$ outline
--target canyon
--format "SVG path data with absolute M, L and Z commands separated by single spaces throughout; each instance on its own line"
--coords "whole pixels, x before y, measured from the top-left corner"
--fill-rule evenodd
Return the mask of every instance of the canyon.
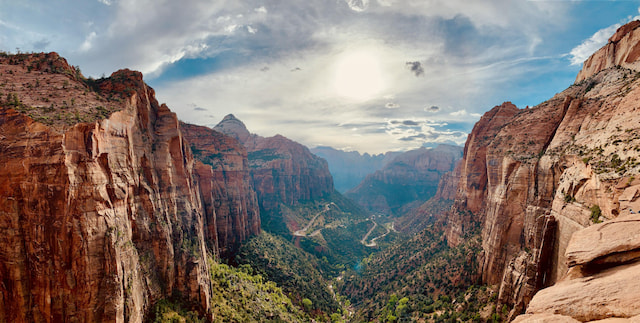
M 336 192 L 328 163 L 302 145 L 280 135 L 266 138 L 251 133 L 237 117 L 228 114 L 214 129 L 181 122 L 167 106 L 159 103 L 139 72 L 122 69 L 103 79 L 86 78 L 56 53 L 0 55 L 0 222 L 0 322 L 81 321 L 144 322 L 157 302 L 178 295 L 212 322 L 212 298 L 215 293 L 210 263 L 215 259 L 232 262 L 246 241 L 280 250 L 296 250 L 286 260 L 306 259 L 316 287 L 334 279 L 323 295 L 327 312 L 342 306 L 333 288 L 352 278 L 343 289 L 365 306 L 371 305 L 379 285 L 408 274 L 411 281 L 398 280 L 392 291 L 415 289 L 415 295 L 432 292 L 428 301 L 456 306 L 476 294 L 487 299 L 495 289 L 494 309 L 502 307 L 504 320 L 522 322 L 585 322 L 605 319 L 638 320 L 640 313 L 637 277 L 640 269 L 640 113 L 640 20 L 620 27 L 606 45 L 586 60 L 575 84 L 535 107 L 520 109 L 508 101 L 487 111 L 472 129 L 463 149 L 449 146 L 376 156 L 376 169 L 347 194 L 370 211 L 361 211 Z M 443 281 L 462 289 L 478 283 L 490 291 L 463 291 L 459 300 L 452 300 Z M 403 216 L 385 228 L 373 220 L 372 212 Z M 265 253 L 247 249 L 245 254 L 262 258 L 270 270 L 278 268 Z M 359 240 L 377 231 L 386 234 L 369 247 Z M 349 253 L 354 241 L 358 251 L 331 263 L 327 258 Z M 406 236 L 396 244 L 387 235 L 397 237 L 396 228 Z M 387 308 L 368 311 L 371 316 L 387 314 Z M 374 263 L 382 273 L 361 269 Z M 436 268 L 444 274 L 436 278 L 430 270 Z M 369 250 L 384 244 L 389 250 Z M 419 267 L 436 258 L 430 268 Z M 265 235 L 263 229 L 281 237 Z M 406 251 L 419 250 L 405 258 Z

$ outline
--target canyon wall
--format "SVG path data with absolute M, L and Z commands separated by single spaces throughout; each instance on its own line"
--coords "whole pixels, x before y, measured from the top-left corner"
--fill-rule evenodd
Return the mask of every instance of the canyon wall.
M 238 140 L 206 127 L 181 123 L 181 129 L 185 138 L 189 142 L 196 161 L 195 169 L 199 184 L 200 191 L 206 211 L 205 224 L 205 237 L 210 248 L 219 248 L 220 254 L 224 257 L 232 254 L 239 246 L 241 242 L 251 236 L 260 233 L 260 217 L 257 196 L 253 189 L 246 150 Z
M 155 300 L 180 294 L 204 313 L 209 309 L 210 288 L 207 255 L 222 250 L 259 230 L 259 218 L 254 196 L 247 192 L 248 184 L 246 152 L 230 141 L 214 134 L 210 141 L 222 140 L 213 150 L 205 138 L 192 146 L 202 152 L 225 151 L 219 158 L 225 166 L 217 168 L 195 160 L 175 113 L 156 101 L 153 90 L 144 83 L 139 72 L 121 70 L 104 79 L 86 79 L 55 53 L 0 56 L 0 81 L 3 85 L 0 103 L 0 182 L 0 268 L 0 322 L 110 321 L 119 322 L 142 322 Z M 222 196 L 228 199 L 218 206 L 216 200 Z
M 227 115 L 214 129 L 238 139 L 247 148 L 249 164 L 254 187 L 257 193 L 260 206 L 267 212 L 274 211 L 280 203 L 290 206 L 304 200 L 312 200 L 326 196 L 334 191 L 332 178 L 325 160 L 314 155 L 305 146 L 279 135 L 267 138 L 249 133 L 244 124 L 233 115 Z
M 607 45 L 588 60 L 577 80 L 584 79 L 534 108 L 518 109 L 508 102 L 487 112 L 475 126 L 466 143 L 463 160 L 456 171 L 459 175 L 458 190 L 452 212 L 448 214 L 447 237 L 450 244 L 456 245 L 471 228 L 473 223 L 478 223 L 482 229 L 483 250 L 480 260 L 483 282 L 500 286 L 499 302 L 514 306 L 510 319 L 523 311 L 535 292 L 564 278 L 568 271 L 566 252 L 571 236 L 576 232 L 597 222 L 629 215 L 640 207 L 637 191 L 640 187 L 635 179 L 640 172 L 640 87 L 640 75 L 637 71 L 619 66 L 617 55 L 634 52 L 637 44 L 637 28 L 640 24 L 635 22 L 620 28 Z M 634 67 L 637 61 L 631 61 L 632 54 L 625 55 L 626 67 Z

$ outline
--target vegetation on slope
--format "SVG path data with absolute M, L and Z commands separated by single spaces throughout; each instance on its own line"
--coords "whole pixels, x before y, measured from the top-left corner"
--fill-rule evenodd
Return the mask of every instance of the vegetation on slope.
M 299 308 L 295 306 L 279 287 L 274 282 L 265 280 L 262 275 L 253 273 L 251 266 L 245 265 L 236 268 L 210 260 L 209 267 L 211 275 L 212 287 L 211 304 L 212 318 L 213 322 L 307 322 L 311 319 Z M 178 297 L 170 300 L 160 300 L 155 304 L 150 321 L 155 322 L 205 322 L 204 318 L 195 312 L 187 310 L 188 306 Z
M 348 297 L 357 310 L 356 321 L 382 321 L 387 322 L 425 320 L 454 322 L 461 321 L 479 321 L 483 318 L 491 320 L 490 314 L 496 311 L 492 306 L 491 291 L 484 287 L 475 286 L 479 280 L 476 261 L 480 246 L 480 235 L 476 233 L 466 238 L 466 242 L 454 248 L 448 247 L 443 231 L 439 225 L 433 225 L 413 236 L 399 241 L 387 249 L 367 257 L 356 270 L 350 270 L 345 273 L 344 282 L 337 286 L 341 294 Z M 483 309 L 488 313 L 480 314 Z M 492 318 L 498 320 L 499 315 Z
M 339 305 L 328 288 L 322 273 L 322 267 L 319 260 L 315 257 L 296 247 L 290 242 L 263 231 L 261 234 L 252 238 L 243 244 L 236 257 L 236 262 L 242 265 L 251 265 L 257 273 L 277 283 L 294 302 L 301 306 L 304 299 L 311 301 L 310 309 L 314 312 L 333 313 L 339 309 Z

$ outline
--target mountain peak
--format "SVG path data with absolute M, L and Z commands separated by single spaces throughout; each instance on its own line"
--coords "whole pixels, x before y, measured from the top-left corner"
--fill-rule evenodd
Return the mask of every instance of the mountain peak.
M 640 71 L 640 32 L 637 31 L 640 26 L 640 21 L 636 20 L 628 23 L 618 28 L 607 44 L 601 48 L 592 55 L 584 62 L 582 70 L 578 74 L 576 78 L 576 83 L 584 80 L 594 75 L 603 70 L 617 66 L 628 68 L 633 70 Z
M 637 28 L 640 27 L 640 20 L 636 20 L 628 23 L 618 28 L 614 34 L 610 39 L 609 37 L 609 43 L 614 43 L 618 42 L 625 36 Z
M 248 139 L 251 135 L 246 126 L 242 121 L 237 118 L 232 114 L 227 114 L 214 128 L 213 129 L 235 138 L 244 144 Z

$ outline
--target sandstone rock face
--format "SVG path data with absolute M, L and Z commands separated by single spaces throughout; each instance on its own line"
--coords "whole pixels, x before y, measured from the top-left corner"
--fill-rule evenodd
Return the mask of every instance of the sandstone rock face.
M 619 67 L 606 68 L 606 63 L 602 70 L 593 72 L 586 81 L 574 85 L 538 106 L 519 110 L 511 104 L 506 103 L 486 113 L 474 128 L 465 146 L 465 154 L 460 166 L 458 191 L 453 209 L 448 215 L 447 236 L 449 243 L 456 245 L 467 230 L 465 225 L 474 222 L 481 223 L 484 253 L 481 257 L 483 282 L 500 285 L 499 302 L 514 305 L 510 318 L 522 312 L 535 292 L 560 280 L 566 275 L 568 268 L 565 252 L 574 233 L 594 223 L 632 214 L 640 209 L 638 191 L 640 163 L 640 116 L 637 103 L 640 99 L 640 82 L 635 71 Z M 637 22 L 619 30 L 617 43 L 609 43 L 619 46 L 635 39 Z M 636 47 L 630 43 L 625 48 Z M 600 213 L 593 211 L 597 205 Z M 592 57 L 592 64 L 598 60 Z
M 457 146 L 441 145 L 433 149 L 427 149 L 423 148 L 403 153 L 392 160 L 381 170 L 369 175 L 356 187 L 344 194 L 372 212 L 400 215 L 408 208 L 414 208 L 435 195 L 441 178 L 444 174 L 453 170 L 457 162 L 462 156 L 462 148 Z
M 546 313 L 554 313 L 568 316 L 583 322 L 615 317 L 629 318 L 640 314 L 640 281 L 637 277 L 640 273 L 640 263 L 634 263 L 603 270 L 595 274 L 588 274 L 583 277 L 564 280 L 551 287 L 540 290 L 531 301 L 527 310 L 527 314 Z
M 205 313 L 209 308 L 210 280 L 207 264 L 207 253 L 226 248 L 210 241 L 211 250 L 207 250 L 205 238 L 222 240 L 220 232 L 245 232 L 239 237 L 225 237 L 226 242 L 233 243 L 258 230 L 255 211 L 255 198 L 246 193 L 246 158 L 243 150 L 225 151 L 239 148 L 230 141 L 211 145 L 224 153 L 222 161 L 237 161 L 240 166 L 216 168 L 195 161 L 175 114 L 156 101 L 153 90 L 144 84 L 141 73 L 127 70 L 118 71 L 109 78 L 93 81 L 85 79 L 56 54 L 38 54 L 0 57 L 0 77 L 7 99 L 0 101 L 0 230 L 0 322 L 143 322 L 152 303 L 178 292 Z M 229 209 L 247 208 L 241 212 L 228 212 L 229 217 L 240 215 L 240 219 L 230 221 L 232 228 L 221 230 L 211 227 L 215 215 L 210 203 L 220 196 L 226 196 Z M 234 186 L 227 192 L 221 192 L 227 184 Z M 222 178 L 219 171 L 231 171 Z M 201 150 L 214 151 L 204 144 Z M 236 227 L 234 221 L 246 223 Z M 206 186 L 197 184 L 201 178 Z
M 205 127 L 186 124 L 181 124 L 181 129 L 197 161 L 195 168 L 205 208 L 205 237 L 210 248 L 219 248 L 222 256 L 230 255 L 239 245 L 245 239 L 260 232 L 260 217 L 256 193 L 253 189 L 246 149 L 239 141 L 209 128 Z
M 333 192 L 333 181 L 326 161 L 312 154 L 307 147 L 279 135 L 272 137 L 266 138 L 253 134 L 249 135 L 243 123 L 232 115 L 228 115 L 213 129 L 239 139 L 247 149 L 253 184 L 258 196 L 258 200 L 262 209 L 268 212 L 273 210 L 281 203 L 288 205 L 294 205 L 303 200 L 312 200 L 324 196 Z
M 580 322 L 568 316 L 556 314 L 545 313 L 543 314 L 527 314 L 518 316 L 513 322 L 516 323 L 578 323 Z
M 640 21 L 633 21 L 619 28 L 604 47 L 599 50 L 584 62 L 583 67 L 576 79 L 576 83 L 584 80 L 594 75 L 600 71 L 609 68 L 620 66 L 636 70 L 640 69 L 640 63 L 637 58 L 640 58 L 640 31 L 636 29 L 640 26 Z
M 608 265 L 630 261 L 640 257 L 640 214 L 634 214 L 626 217 L 621 217 L 588 227 L 573 234 L 566 251 L 566 258 L 570 267 L 578 265 L 591 264 Z
M 526 313 L 538 316 L 553 313 L 566 315 L 582 322 L 606 319 L 613 322 L 614 320 L 636 322 L 640 319 L 640 283 L 637 278 L 640 273 L 640 253 L 638 249 L 639 231 L 638 224 L 640 217 L 637 213 L 628 216 L 624 216 L 585 228 L 574 233 L 566 249 L 566 257 L 570 270 L 563 280 L 548 288 L 540 290 L 532 299 Z M 523 316 L 521 321 L 530 322 Z

